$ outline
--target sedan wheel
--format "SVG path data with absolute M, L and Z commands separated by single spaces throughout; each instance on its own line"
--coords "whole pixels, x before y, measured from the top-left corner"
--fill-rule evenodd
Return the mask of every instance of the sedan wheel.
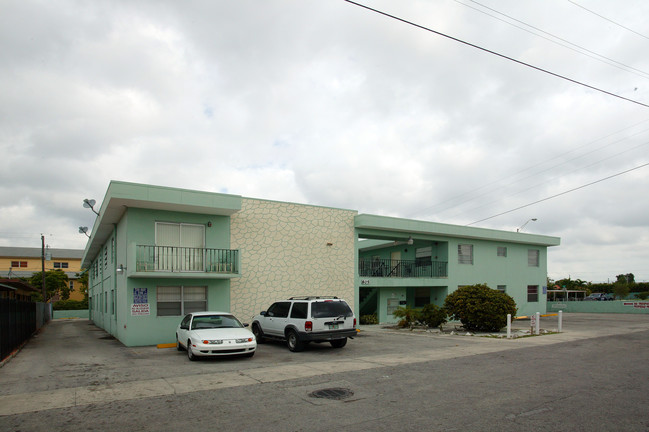
M 176 334 L 176 347 L 177 351 L 183 351 L 183 348 L 178 339 L 178 337 Z
M 197 356 L 193 353 L 191 345 L 191 341 L 188 341 L 187 346 L 187 351 L 188 359 L 191 361 L 195 361 L 197 360 Z

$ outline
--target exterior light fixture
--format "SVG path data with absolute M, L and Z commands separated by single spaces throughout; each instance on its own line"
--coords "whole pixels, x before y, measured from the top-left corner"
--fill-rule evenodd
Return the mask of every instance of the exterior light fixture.
M 528 220 L 519 228 L 517 228 L 517 232 L 521 232 L 526 225 L 531 221 L 537 221 L 537 218 L 532 218 Z
M 127 268 L 122 264 L 121 264 L 117 267 L 116 272 L 119 274 L 124 274 Z
M 80 226 L 79 229 L 79 233 L 85 234 L 89 239 L 90 237 L 90 235 L 88 233 L 88 227 L 82 226 Z
M 99 214 L 94 208 L 95 203 L 96 205 L 96 201 L 93 199 L 87 199 L 87 198 L 83 200 L 83 207 L 86 208 L 90 208 L 98 217 L 99 215 Z

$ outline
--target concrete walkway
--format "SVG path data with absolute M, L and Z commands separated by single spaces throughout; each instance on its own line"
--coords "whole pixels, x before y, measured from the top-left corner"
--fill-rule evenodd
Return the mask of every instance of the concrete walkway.
M 382 326 L 364 326 L 359 337 L 348 345 L 358 344 L 353 349 L 333 350 L 314 349 L 311 353 L 289 353 L 282 347 L 261 345 L 258 351 L 265 350 L 273 355 L 254 363 L 244 361 L 223 363 L 207 362 L 198 366 L 168 351 L 163 355 L 156 353 L 152 347 L 127 348 L 115 341 L 107 347 L 97 348 L 81 332 L 90 332 L 89 325 L 70 322 L 53 321 L 37 338 L 38 342 L 30 343 L 17 357 L 0 369 L 0 416 L 110 402 L 155 397 L 297 379 L 346 372 L 433 361 L 440 361 L 507 350 L 572 342 L 588 338 L 611 336 L 625 333 L 649 330 L 649 315 L 614 315 L 576 314 L 564 317 L 564 333 L 510 340 L 465 336 L 449 336 L 427 332 L 387 329 Z M 89 345 L 80 347 L 84 352 L 95 350 L 95 354 L 107 349 L 106 363 L 121 359 L 125 362 L 121 369 L 137 366 L 137 358 L 132 360 L 133 352 L 146 352 L 142 360 L 147 368 L 156 368 L 161 376 L 141 379 L 95 381 L 70 387 L 56 388 L 56 375 L 39 378 L 53 381 L 47 388 L 54 389 L 28 391 L 25 382 L 47 372 L 38 366 L 48 356 L 60 357 L 64 361 L 60 351 L 67 349 L 63 340 L 82 339 Z M 95 369 L 104 367 L 98 355 L 92 358 Z M 77 366 L 88 365 L 87 359 L 83 358 Z M 219 368 L 235 368 L 231 370 L 207 372 Z M 323 355 L 332 356 L 336 354 L 336 358 L 321 359 Z M 67 370 L 74 370 L 76 365 L 68 365 Z M 207 370 L 195 374 L 198 368 Z M 121 365 L 115 364 L 116 372 Z M 104 336 L 94 339 L 108 339 Z M 126 355 L 121 357 L 115 351 Z

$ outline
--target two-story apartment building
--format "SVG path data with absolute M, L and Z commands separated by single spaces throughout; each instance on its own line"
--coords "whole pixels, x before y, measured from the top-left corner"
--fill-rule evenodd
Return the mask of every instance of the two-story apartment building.
M 232 195 L 112 181 L 102 203 L 82 260 L 82 266 L 89 271 L 90 319 L 129 346 L 174 342 L 174 330 L 183 315 L 191 311 L 208 310 L 230 311 L 245 321 L 277 300 L 298 295 L 335 295 L 346 299 L 357 313 L 377 313 L 382 323 L 392 321 L 391 310 L 404 303 L 416 306 L 429 302 L 442 304 L 445 296 L 459 286 L 485 282 L 512 295 L 522 311 L 545 311 L 544 287 L 547 263 L 547 247 L 560 244 L 558 238 L 456 226 L 369 215 L 359 215 L 356 211 L 248 198 Z
M 525 315 L 546 311 L 545 304 L 547 273 L 547 247 L 559 245 L 559 238 L 528 234 L 370 215 L 358 215 L 355 220 L 358 256 L 357 287 L 360 315 L 376 313 L 380 322 L 394 322 L 391 311 L 400 306 L 420 307 L 430 303 L 442 306 L 447 295 L 461 286 L 484 283 L 513 297 L 518 307 L 518 315 Z
M 80 249 L 72 249 L 46 248 L 44 258 L 42 248 L 34 247 L 0 247 L 0 277 L 9 278 L 30 278 L 34 273 L 41 272 L 44 265 L 46 272 L 52 270 L 60 270 L 67 274 L 70 290 L 70 299 L 80 301 L 84 299 L 84 295 L 81 291 L 81 286 L 78 280 L 78 276 L 81 271 L 81 260 L 84 251 Z

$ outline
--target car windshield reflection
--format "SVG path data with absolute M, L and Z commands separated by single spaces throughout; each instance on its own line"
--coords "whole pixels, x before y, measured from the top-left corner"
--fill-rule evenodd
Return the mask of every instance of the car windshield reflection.
M 236 318 L 232 316 L 222 315 L 205 315 L 201 316 L 197 316 L 192 320 L 191 329 L 194 330 L 204 329 L 227 328 L 240 328 L 244 327 Z

